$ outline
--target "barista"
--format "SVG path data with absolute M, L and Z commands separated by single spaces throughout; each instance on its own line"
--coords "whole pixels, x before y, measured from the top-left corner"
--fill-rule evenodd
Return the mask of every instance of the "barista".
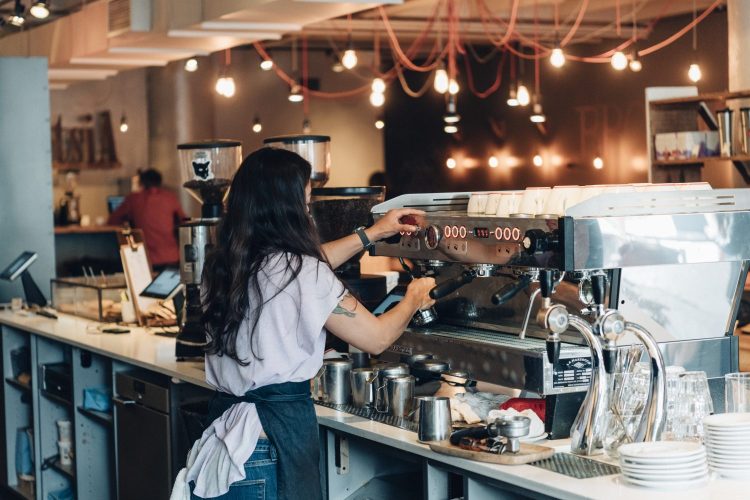
M 161 187 L 162 177 L 160 173 L 153 168 L 140 172 L 139 177 L 140 190 L 128 195 L 120 206 L 109 216 L 108 225 L 120 225 L 128 221 L 132 227 L 142 229 L 144 236 L 146 249 L 151 263 L 155 271 L 160 271 L 168 267 L 179 267 L 179 250 L 177 238 L 177 226 L 186 216 L 175 194 Z

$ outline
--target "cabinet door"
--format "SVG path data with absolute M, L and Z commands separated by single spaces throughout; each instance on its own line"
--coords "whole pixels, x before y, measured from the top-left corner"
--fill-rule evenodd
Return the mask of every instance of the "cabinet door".
M 167 414 L 155 411 L 130 401 L 122 401 L 115 397 L 118 496 L 119 500 L 168 499 L 171 491 L 169 419 Z

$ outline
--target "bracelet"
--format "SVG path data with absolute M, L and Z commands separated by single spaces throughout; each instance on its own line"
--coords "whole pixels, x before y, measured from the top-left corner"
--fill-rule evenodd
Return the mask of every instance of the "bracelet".
M 355 229 L 354 233 L 358 235 L 362 243 L 364 250 L 368 250 L 374 246 L 374 243 L 370 240 L 365 232 L 365 226 L 361 226 Z

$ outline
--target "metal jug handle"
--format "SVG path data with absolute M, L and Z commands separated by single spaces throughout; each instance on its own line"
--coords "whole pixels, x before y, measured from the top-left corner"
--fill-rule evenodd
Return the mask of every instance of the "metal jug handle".
M 379 413 L 389 413 L 389 404 L 385 396 L 387 395 L 386 388 L 387 384 L 387 380 L 383 385 L 377 387 L 376 391 L 375 400 L 376 398 L 375 410 Z M 383 391 L 383 398 L 380 397 L 381 391 Z M 382 406 L 384 403 L 384 409 Z
M 312 386 L 311 391 L 314 399 L 321 401 L 325 400 L 322 390 L 322 378 L 325 373 L 327 365 L 323 364 L 315 376 L 311 380 L 311 384 Z

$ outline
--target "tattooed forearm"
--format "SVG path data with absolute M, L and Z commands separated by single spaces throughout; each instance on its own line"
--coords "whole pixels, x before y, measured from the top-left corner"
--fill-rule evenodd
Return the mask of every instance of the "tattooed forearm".
M 348 299 L 353 297 L 347 293 L 339 304 L 335 308 L 333 311 L 333 314 L 344 315 L 347 317 L 352 318 L 356 316 L 356 309 L 357 303 L 355 299 L 353 307 L 349 309 L 344 306 L 344 302 Z

